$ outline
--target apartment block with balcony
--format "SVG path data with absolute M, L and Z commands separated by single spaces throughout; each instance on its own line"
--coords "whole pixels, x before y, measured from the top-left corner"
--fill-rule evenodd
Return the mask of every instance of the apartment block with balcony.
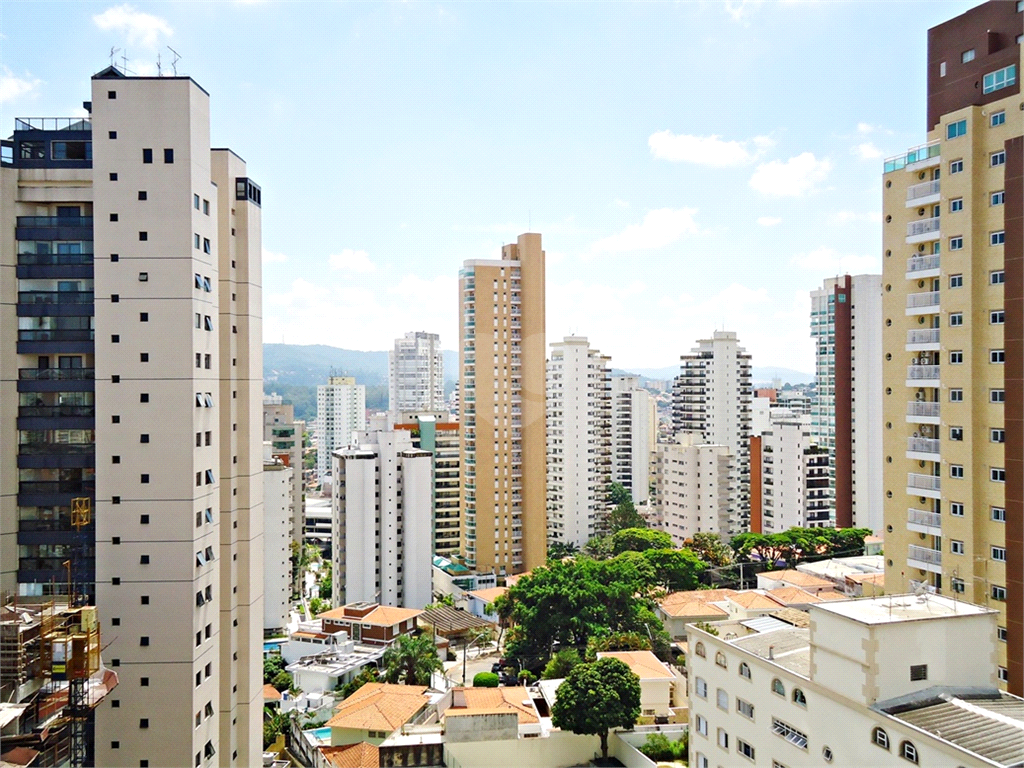
M 1024 431 L 1019 417 L 1024 396 L 1024 273 L 1021 269 L 1022 123 L 1018 80 L 1024 7 L 1017 3 L 988 2 L 928 31 L 927 143 L 885 162 L 883 177 L 883 388 L 886 591 L 918 590 L 951 595 L 999 610 L 999 676 L 1017 694 L 1024 688 L 1024 479 Z
M 463 474 L 463 553 L 467 565 L 482 573 L 517 574 L 542 564 L 546 558 L 546 432 L 545 257 L 539 233 L 521 234 L 516 243 L 503 246 L 500 260 L 467 260 L 460 272 L 460 458 Z
M 435 412 L 445 409 L 443 356 L 438 334 L 424 332 L 409 332 L 402 338 L 395 340 L 393 350 L 389 351 L 389 409 L 396 414 L 406 412 Z
M 729 487 L 729 525 L 722 535 L 733 535 L 750 529 L 750 434 L 752 415 L 751 356 L 739 344 L 735 332 L 715 331 L 712 338 L 699 341 L 689 354 L 681 356 L 680 374 L 673 382 L 673 430 L 675 435 L 689 435 L 697 442 L 725 446 L 733 457 L 732 476 Z
M 348 447 L 352 444 L 355 433 L 366 429 L 365 386 L 357 384 L 354 377 L 330 376 L 327 385 L 317 385 L 317 474 L 321 480 L 330 474 L 332 466 L 331 457 L 336 450 Z
M 0 169 L 0 225 L 8 234 L 0 246 L 0 382 L 0 539 L 3 587 L 36 602 L 68 587 L 63 562 L 70 562 L 73 590 L 94 604 L 110 639 L 103 660 L 118 672 L 121 685 L 96 709 L 93 764 L 109 766 L 247 765 L 259 759 L 262 707 L 259 672 L 263 614 L 262 459 L 259 404 L 262 399 L 260 189 L 248 178 L 244 162 L 231 151 L 210 147 L 209 95 L 189 77 L 136 78 L 111 67 L 93 76 L 87 118 L 17 120 Z M 70 506 L 81 498 L 92 508 L 91 524 L 78 537 L 70 528 Z
M 759 461 L 761 471 L 752 470 L 751 491 L 752 504 L 758 504 L 752 511 L 751 531 L 761 533 L 779 533 L 794 527 L 831 527 L 830 513 L 834 506 L 834 499 L 830 481 L 830 454 L 827 449 L 816 444 L 811 431 L 800 416 L 785 413 L 784 409 L 778 409 L 772 414 L 770 428 L 763 431 L 759 438 L 753 438 L 751 461 Z
M 609 488 L 612 478 L 612 381 L 610 371 L 610 358 L 591 348 L 585 337 L 569 336 L 551 345 L 551 357 L 547 364 L 547 512 L 548 542 L 574 545 L 581 548 L 592 538 L 606 529 L 605 522 L 609 507 Z
M 655 515 L 660 528 L 672 536 L 674 545 L 680 547 L 696 533 L 706 532 L 719 534 L 724 538 L 729 534 L 731 527 L 732 498 L 731 486 L 734 475 L 734 457 L 726 446 L 701 442 L 694 434 L 679 434 L 672 442 L 657 444 L 652 464 Z
M 289 532 L 292 541 L 302 544 L 304 515 L 303 506 L 303 433 L 304 423 L 295 420 L 293 403 L 285 403 L 281 395 L 273 394 L 264 396 L 263 407 L 263 441 L 270 442 L 273 455 L 278 458 L 289 468 L 290 494 L 289 515 L 290 519 Z
M 830 492 L 833 498 L 830 519 L 835 527 L 865 527 L 877 532 L 883 528 L 882 445 L 882 368 L 881 364 L 882 322 L 882 288 L 880 275 L 846 275 L 825 280 L 822 287 L 811 292 L 811 335 L 815 342 L 816 362 L 816 393 L 811 412 L 812 440 L 829 454 Z
M 645 503 L 649 499 L 651 482 L 650 467 L 657 439 L 657 416 L 655 400 L 647 390 L 640 386 L 639 377 L 633 376 L 613 375 L 612 380 L 612 481 L 620 484 L 630 491 L 635 504 Z

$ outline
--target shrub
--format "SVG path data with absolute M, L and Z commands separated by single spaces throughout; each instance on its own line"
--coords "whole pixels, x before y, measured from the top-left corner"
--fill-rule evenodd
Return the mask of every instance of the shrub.
M 473 679 L 473 687 L 490 688 L 496 688 L 499 684 L 499 678 L 496 673 L 486 672 L 476 673 Z
M 688 749 L 686 735 L 677 741 L 670 741 L 663 733 L 651 733 L 646 741 L 639 749 L 647 757 L 655 762 L 670 761 L 686 761 Z
M 521 684 L 526 685 L 531 685 L 537 681 L 537 676 L 528 670 L 523 670 L 519 672 L 518 679 Z

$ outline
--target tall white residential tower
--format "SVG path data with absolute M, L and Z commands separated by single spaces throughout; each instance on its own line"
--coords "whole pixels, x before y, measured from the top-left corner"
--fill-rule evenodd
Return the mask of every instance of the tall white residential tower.
M 365 386 L 356 384 L 354 377 L 330 376 L 328 384 L 317 387 L 317 474 L 322 479 L 330 473 L 332 465 L 331 457 L 334 451 L 352 444 L 355 432 L 366 429 Z
M 402 338 L 396 339 L 393 350 L 389 352 L 389 409 L 393 414 L 419 412 L 433 412 L 445 410 L 443 357 L 438 334 L 423 332 L 409 332 Z

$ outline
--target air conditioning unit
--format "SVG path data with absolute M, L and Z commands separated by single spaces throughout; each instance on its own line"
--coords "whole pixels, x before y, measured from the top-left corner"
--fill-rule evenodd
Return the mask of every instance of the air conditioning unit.
M 916 400 L 920 402 L 924 400 L 924 393 L 922 390 L 918 390 L 915 394 L 915 396 Z

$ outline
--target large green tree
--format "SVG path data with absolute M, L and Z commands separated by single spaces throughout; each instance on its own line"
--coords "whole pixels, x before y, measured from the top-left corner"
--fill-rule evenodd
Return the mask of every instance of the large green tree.
M 696 590 L 700 582 L 700 576 L 704 571 L 706 566 L 695 554 L 688 550 L 679 550 L 667 549 L 648 549 L 641 554 L 655 570 L 657 582 L 665 587 L 668 592 Z
M 631 499 L 627 499 L 616 505 L 609 513 L 607 520 L 608 527 L 612 533 L 629 528 L 647 528 L 647 521 L 638 513 Z
M 685 546 L 692 551 L 702 560 L 710 566 L 718 567 L 731 564 L 733 560 L 733 551 L 727 544 L 723 542 L 718 534 L 709 532 L 701 532 L 693 535 L 692 539 L 686 541 Z
M 760 560 L 771 569 L 783 562 L 786 567 L 792 567 L 801 560 L 839 555 L 854 555 L 863 553 L 864 538 L 870 534 L 870 530 L 857 528 L 842 529 L 793 527 L 783 532 L 772 534 L 743 533 L 733 538 L 731 545 L 738 561 L 745 562 Z
M 407 685 L 429 686 L 432 672 L 442 670 L 443 666 L 437 654 L 435 643 L 429 635 L 424 634 L 419 636 L 401 635 L 387 649 L 382 657 L 383 675 L 385 681 L 389 683 L 403 683 Z
M 608 487 L 609 501 L 614 505 L 618 505 L 623 503 L 632 501 L 632 496 L 629 490 L 625 488 L 622 484 L 613 482 Z
M 627 551 L 642 552 L 651 549 L 670 549 L 673 545 L 671 535 L 662 531 L 658 531 L 643 527 L 620 529 L 611 536 L 612 552 L 617 555 Z
M 632 729 L 639 717 L 641 692 L 639 678 L 622 662 L 617 659 L 605 657 L 595 662 L 576 665 L 556 691 L 556 700 L 552 708 L 553 723 L 556 727 L 579 734 L 592 734 L 600 737 L 603 760 L 608 758 L 608 731 L 612 728 Z
M 541 675 L 541 679 L 559 679 L 567 677 L 570 671 L 582 661 L 576 649 L 566 648 L 555 653 L 545 667 Z

